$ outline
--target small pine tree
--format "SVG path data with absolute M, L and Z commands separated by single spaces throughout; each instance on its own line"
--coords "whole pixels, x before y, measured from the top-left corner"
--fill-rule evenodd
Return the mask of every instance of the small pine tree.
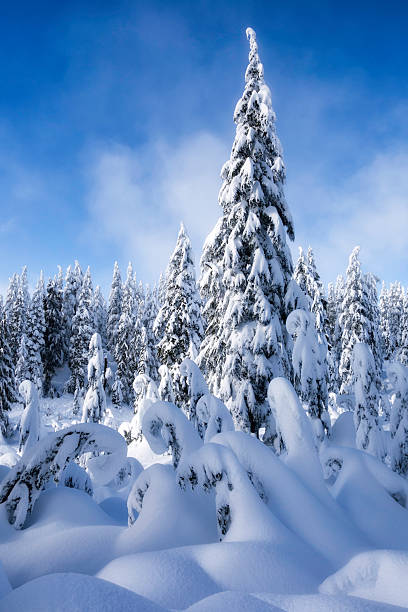
M 107 319 L 107 337 L 108 347 L 112 355 L 114 356 L 117 339 L 117 330 L 122 311 L 122 297 L 123 293 L 122 286 L 122 282 L 119 267 L 117 262 L 115 262 L 114 267 L 113 276 L 109 300 Z
M 91 276 L 89 266 L 83 279 L 81 290 L 79 294 L 77 310 L 72 321 L 72 330 L 69 365 L 71 370 L 71 376 L 68 385 L 68 391 L 74 393 L 78 384 L 81 389 L 85 388 L 86 376 L 86 366 L 88 358 L 88 351 L 90 341 L 94 332 L 94 315 L 92 311 L 93 293 Z
M 330 418 L 327 410 L 328 396 L 326 379 L 327 375 L 327 368 L 315 324 L 314 315 L 300 309 L 292 312 L 288 317 L 286 324 L 289 333 L 295 337 L 292 358 L 294 377 L 294 388 L 303 401 L 307 404 L 309 415 L 311 419 L 316 437 L 320 442 L 324 440 L 324 435 L 330 433 Z
M 75 261 L 74 271 L 69 265 L 66 272 L 65 283 L 63 294 L 64 345 L 64 359 L 68 361 L 72 330 L 72 321 L 77 309 L 79 295 L 83 280 L 83 274 L 78 261 Z
M 182 361 L 187 357 L 194 358 L 198 353 L 203 335 L 203 324 L 201 316 L 201 301 L 197 289 L 193 256 L 191 242 L 182 223 L 179 233 L 175 249 L 170 259 L 166 276 L 166 292 L 164 302 L 158 313 L 154 326 L 154 331 L 159 341 L 157 347 L 158 357 L 161 364 L 166 365 L 174 380 L 176 401 L 179 405 L 183 404 L 187 399 L 178 387 L 179 367 Z
M 55 278 L 48 281 L 47 288 L 44 300 L 44 314 L 45 324 L 44 343 L 42 353 L 42 361 L 44 369 L 44 394 L 49 393 L 51 386 L 51 381 L 56 369 L 63 364 L 64 354 L 64 333 L 63 322 L 62 299 L 62 293 Z
M 28 358 L 27 341 L 25 333 L 23 333 L 21 337 L 20 345 L 17 357 L 17 363 L 15 372 L 15 376 L 16 384 L 18 385 L 30 377 Z
M 43 278 L 42 273 L 33 294 L 27 318 L 27 340 L 28 362 L 28 374 L 27 378 L 35 384 L 39 393 L 41 393 L 43 385 L 43 376 L 44 372 L 41 354 L 44 352 L 44 339 L 46 328 L 44 308 L 44 299 L 45 295 Z
M 40 436 L 40 423 L 39 404 L 38 391 L 36 385 L 31 381 L 25 380 L 20 383 L 19 392 L 23 398 L 25 406 L 20 423 L 19 453 L 23 455 L 27 451 L 28 451 L 36 445 Z
M 408 368 L 397 362 L 387 363 L 387 376 L 391 392 L 393 396 L 390 425 L 391 440 L 390 457 L 391 468 L 395 471 L 403 476 L 407 477 L 408 473 Z
M 6 319 L 3 312 L 1 313 L 0 322 L 0 432 L 6 437 L 10 432 L 9 425 L 8 414 L 12 407 L 12 403 L 16 401 L 14 370 L 10 348 L 8 341 L 9 334 Z
M 94 316 L 94 328 L 101 337 L 103 347 L 106 347 L 107 341 L 107 335 L 106 331 L 107 327 L 107 313 L 106 302 L 104 298 L 99 285 L 95 289 L 93 296 L 92 309 Z
M 378 422 L 378 418 L 379 396 L 376 382 L 377 378 L 377 373 L 374 358 L 370 348 L 366 343 L 356 342 L 353 347 L 351 358 L 352 386 L 354 393 L 355 400 L 354 421 L 356 433 L 356 441 L 357 447 L 369 453 L 382 459 L 384 455 L 383 443 L 381 437 L 381 433 Z
M 403 305 L 401 317 L 401 344 L 398 350 L 397 354 L 397 358 L 403 365 L 408 366 L 408 289 L 406 289 L 404 295 Z
M 89 358 L 87 374 L 88 382 L 88 388 L 83 405 L 82 422 L 93 422 L 97 423 L 101 421 L 106 410 L 106 399 L 103 382 L 104 374 L 104 360 L 101 337 L 98 333 L 94 333 L 90 341 L 89 348 Z

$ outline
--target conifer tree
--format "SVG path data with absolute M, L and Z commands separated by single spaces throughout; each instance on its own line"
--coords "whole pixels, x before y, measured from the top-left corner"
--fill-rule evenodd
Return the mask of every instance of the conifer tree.
M 107 325 L 107 311 L 105 298 L 104 298 L 99 285 L 95 289 L 93 296 L 92 309 L 94 316 L 94 328 L 99 335 L 101 336 L 102 346 L 106 347 L 107 339 L 106 331 Z
M 87 374 L 88 383 L 88 387 L 83 406 L 82 422 L 93 422 L 97 423 L 101 421 L 106 410 L 106 398 L 103 384 L 104 372 L 104 360 L 101 337 L 98 333 L 94 333 L 91 338 L 89 346 L 89 358 Z
M 107 336 L 108 348 L 113 356 L 114 356 L 117 336 L 117 330 L 122 310 L 122 282 L 119 267 L 117 262 L 115 261 L 111 289 L 109 299 L 107 321 Z
M 44 337 L 46 329 L 44 307 L 44 298 L 45 296 L 43 276 L 41 272 L 41 276 L 33 293 L 27 319 L 27 340 L 28 362 L 28 374 L 27 378 L 36 385 L 38 392 L 42 392 L 43 382 L 43 376 L 44 372 L 41 354 L 44 352 Z
M 64 352 L 64 339 L 63 316 L 62 305 L 63 297 L 56 278 L 48 280 L 46 294 L 44 300 L 44 314 L 45 324 L 44 343 L 42 353 L 42 360 L 44 371 L 44 393 L 48 394 L 51 387 L 51 381 L 56 369 L 63 364 Z
M 390 456 L 391 468 L 398 473 L 406 477 L 408 474 L 408 368 L 397 362 L 390 362 L 386 366 L 389 389 L 393 396 L 393 402 L 391 412 L 390 427 L 391 439 Z
M 26 270 L 24 267 L 23 271 L 24 275 L 20 276 L 14 274 L 10 281 L 9 287 L 7 293 L 5 307 L 5 313 L 7 318 L 9 333 L 9 341 L 12 359 L 16 366 L 21 341 L 21 337 L 25 330 L 28 300 L 27 293 L 27 287 Z
M 309 290 L 310 284 L 308 263 L 303 251 L 302 247 L 299 247 L 299 254 L 294 270 L 294 278 L 302 291 L 303 291 L 305 295 L 309 295 Z M 311 303 L 308 307 L 310 308 Z
M 351 381 L 354 393 L 355 400 L 354 421 L 356 433 L 356 439 L 357 447 L 382 459 L 384 455 L 384 451 L 378 419 L 379 396 L 376 382 L 377 378 L 377 374 L 375 362 L 370 348 L 367 344 L 356 341 L 352 349 L 351 362 Z
M 388 291 L 386 286 L 385 281 L 383 281 L 379 299 L 380 324 L 380 328 L 382 344 L 382 350 L 384 358 L 388 360 L 389 356 L 389 346 L 390 342 L 389 333 L 388 310 Z
M 178 369 L 182 361 L 187 357 L 194 359 L 198 353 L 203 335 L 203 325 L 201 315 L 201 302 L 197 288 L 192 248 L 191 243 L 183 224 L 181 224 L 175 249 L 170 259 L 166 276 L 166 292 L 163 305 L 160 309 L 155 322 L 154 329 L 156 336 L 159 340 L 157 347 L 159 361 L 168 368 L 174 380 L 175 388 L 176 403 L 182 403 L 187 399 L 178 387 L 179 373 Z
M 70 346 L 69 363 L 71 371 L 71 376 L 68 385 L 68 391 L 74 394 L 77 384 L 81 390 L 85 387 L 86 377 L 86 369 L 88 358 L 89 343 L 94 332 L 94 315 L 92 311 L 93 295 L 92 281 L 89 266 L 84 277 L 78 299 L 77 309 L 72 321 L 72 333 Z
M 353 374 L 351 366 L 351 359 L 354 346 L 357 342 L 362 343 L 368 343 L 368 325 L 367 312 L 368 306 L 364 289 L 364 283 L 359 256 L 360 247 L 355 247 L 350 255 L 344 294 L 339 321 L 341 332 L 341 354 L 339 372 L 341 382 L 340 393 L 348 393 L 352 391 L 351 384 Z
M 8 343 L 9 331 L 8 333 L 7 322 L 3 311 L 0 318 L 0 431 L 5 437 L 10 433 L 9 428 L 8 412 L 11 410 L 12 404 L 16 399 L 14 370 L 10 347 Z
M 20 344 L 17 357 L 17 361 L 15 373 L 15 379 L 17 386 L 23 381 L 29 379 L 30 375 L 29 369 L 28 358 L 27 341 L 25 332 L 21 337 Z
M 326 311 L 327 303 L 324 295 L 323 288 L 316 266 L 313 251 L 310 246 L 307 253 L 308 281 L 308 285 L 307 292 L 311 299 L 311 311 L 315 316 L 315 326 L 318 334 L 319 344 L 323 346 L 323 352 L 325 353 L 327 349 L 327 332 Z
M 378 295 L 377 288 L 378 278 L 370 272 L 364 275 L 365 292 L 367 303 L 367 324 L 368 328 L 367 333 L 367 342 L 373 354 L 377 376 L 377 387 L 380 391 L 383 369 L 383 349 L 380 326 L 380 317 Z
M 407 366 L 408 364 L 408 289 L 406 289 L 404 295 L 402 311 L 401 318 L 401 343 L 397 355 L 398 360 L 404 365 Z
M 139 318 L 142 326 L 141 331 L 141 335 L 140 350 L 137 368 L 139 374 L 145 374 L 155 382 L 158 383 L 158 373 L 159 363 L 157 353 L 157 340 L 154 331 L 154 324 L 159 310 L 158 299 L 158 292 L 156 288 L 151 289 L 147 285 L 145 293 L 145 297 L 141 315 Z
M 238 428 L 258 434 L 269 410 L 266 400 L 268 383 L 274 376 L 291 375 L 290 352 L 291 340 L 284 325 L 288 314 L 286 295 L 292 281 L 293 263 L 285 237 L 294 238 L 293 223 L 284 196 L 285 169 L 280 145 L 275 128 L 275 114 L 272 108 L 270 91 L 264 80 L 263 67 L 259 59 L 255 33 L 250 27 L 246 32 L 250 42 L 249 64 L 245 77 L 245 90 L 235 109 L 236 134 L 230 158 L 222 169 L 223 184 L 219 196 L 219 202 L 223 209 L 223 216 L 208 239 L 201 263 L 203 272 L 201 291 L 206 304 L 205 314 L 207 325 L 206 336 L 199 362 L 214 394 L 220 396 L 227 404 Z
M 72 320 L 77 308 L 79 293 L 82 285 L 83 275 L 78 261 L 75 261 L 74 271 L 69 265 L 66 272 L 64 291 L 63 294 L 63 307 L 64 329 L 64 355 L 65 359 L 69 359 L 69 352 L 72 330 Z

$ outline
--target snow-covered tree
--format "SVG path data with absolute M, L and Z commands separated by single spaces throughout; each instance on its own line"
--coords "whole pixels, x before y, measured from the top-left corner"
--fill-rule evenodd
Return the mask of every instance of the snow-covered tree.
M 203 437 L 204 432 L 200 430 L 196 410 L 197 403 L 203 395 L 208 395 L 209 392 L 207 384 L 199 368 L 195 362 L 186 357 L 180 365 L 180 383 L 183 389 L 185 389 L 188 399 L 188 404 L 186 408 L 186 413 L 189 419 L 193 424 L 195 428 L 199 431 L 200 436 Z
M 44 300 L 45 294 L 43 277 L 41 272 L 41 276 L 33 293 L 28 313 L 26 330 L 27 340 L 28 362 L 28 374 L 27 378 L 35 384 L 39 392 L 42 393 L 43 381 L 43 372 L 44 374 L 42 359 L 41 355 L 44 350 L 44 339 L 46 328 L 44 305 Z
M 306 295 L 308 295 L 309 283 L 310 285 L 308 263 L 306 258 L 302 247 L 299 247 L 299 255 L 295 265 L 294 272 L 293 276 L 300 288 L 304 293 Z
M 122 310 L 122 282 L 119 267 L 117 262 L 115 261 L 111 289 L 109 299 L 107 321 L 107 333 L 108 347 L 113 356 L 115 350 L 117 335 L 117 330 Z
M 326 321 L 327 315 L 326 311 L 327 303 L 324 295 L 323 286 L 320 279 L 320 275 L 318 274 L 312 248 L 309 246 L 307 254 L 307 264 L 309 273 L 308 278 L 308 294 L 311 299 L 311 311 L 315 317 L 315 326 L 318 334 L 319 344 L 323 346 L 323 352 L 327 351 L 327 323 Z
M 381 337 L 379 304 L 377 288 L 378 278 L 371 273 L 364 274 L 364 281 L 367 304 L 367 342 L 372 352 L 374 358 L 377 374 L 377 386 L 380 390 L 381 383 L 381 379 L 383 368 L 383 346 Z
M 355 247 L 350 255 L 344 294 L 339 321 L 341 332 L 341 356 L 339 368 L 339 373 L 341 382 L 340 393 L 347 393 L 351 391 L 351 384 L 353 373 L 351 366 L 351 362 L 354 345 L 358 342 L 363 343 L 367 343 L 368 339 L 368 323 L 367 314 L 368 306 L 364 289 L 364 283 L 359 256 L 360 247 Z
M 20 422 L 19 454 L 23 454 L 36 445 L 40 436 L 40 425 L 39 402 L 38 391 L 36 386 L 31 380 L 23 380 L 19 386 L 19 392 L 24 401 L 24 410 Z
M 168 368 L 166 365 L 161 365 L 159 369 L 160 380 L 159 389 L 159 396 L 162 401 L 170 402 L 174 403 L 175 397 L 172 378 Z
M 357 447 L 381 458 L 384 456 L 384 452 L 378 420 L 379 396 L 377 386 L 377 372 L 374 358 L 371 350 L 367 343 L 357 342 L 353 345 L 351 359 L 352 386 L 354 393 L 355 400 L 354 421 L 356 432 L 356 441 Z
M 77 309 L 72 321 L 72 331 L 70 347 L 69 365 L 71 370 L 71 377 L 68 384 L 68 390 L 73 394 L 78 384 L 81 389 L 85 388 L 86 376 L 86 369 L 88 358 L 88 352 L 90 341 L 94 332 L 94 316 L 92 311 L 93 293 L 91 276 L 89 266 L 84 277 L 78 299 Z
M 101 421 L 106 410 L 106 398 L 104 388 L 104 358 L 101 338 L 98 333 L 94 333 L 91 338 L 89 346 L 89 357 L 87 374 L 88 384 L 88 388 L 83 405 L 82 422 L 86 422 L 90 421 L 96 423 Z
M 99 284 L 94 291 L 92 305 L 92 310 L 94 317 L 94 328 L 97 333 L 101 336 L 102 344 L 105 348 L 107 341 L 106 333 L 107 325 L 107 313 L 106 302 L 101 290 Z
M 42 351 L 42 360 L 44 371 L 44 393 L 47 394 L 50 390 L 52 377 L 56 369 L 62 365 L 64 357 L 64 330 L 63 326 L 62 293 L 57 284 L 56 279 L 50 279 L 47 284 L 46 294 L 44 300 L 44 312 L 45 324 L 44 343 Z
M 326 385 L 327 368 L 320 344 L 313 314 L 300 309 L 292 312 L 288 317 L 286 324 L 288 331 L 295 338 L 292 355 L 292 359 L 294 374 L 294 387 L 301 398 L 308 406 L 308 412 L 311 419 L 316 437 L 319 441 L 323 440 L 325 433 L 328 434 L 330 430 L 330 418 L 327 410 L 328 400 L 327 383 Z
M 194 359 L 198 353 L 203 335 L 203 324 L 201 316 L 201 300 L 197 289 L 193 256 L 191 242 L 182 223 L 181 225 L 175 249 L 170 259 L 166 275 L 166 290 L 164 302 L 157 316 L 154 327 L 154 331 L 159 341 L 157 347 L 159 361 L 168 368 L 175 381 L 176 403 L 184 403 L 185 398 L 178 387 L 178 369 L 184 358 L 188 357 Z
M 5 305 L 5 314 L 7 319 L 9 334 L 9 344 L 14 365 L 16 366 L 22 335 L 25 331 L 27 311 L 29 299 L 28 296 L 26 269 L 25 267 L 21 276 L 14 274 L 10 281 L 7 293 Z
M 158 373 L 159 363 L 157 353 L 157 340 L 154 331 L 154 324 L 159 310 L 158 297 L 158 292 L 156 288 L 151 289 L 147 285 L 145 293 L 144 302 L 141 306 L 141 313 L 139 316 L 139 320 L 142 326 L 140 340 L 140 350 L 137 369 L 139 373 L 145 374 L 155 381 L 158 381 Z
M 17 529 L 22 529 L 27 518 L 31 512 L 41 492 L 51 479 L 58 482 L 65 467 L 72 461 L 87 453 L 104 453 L 88 461 L 87 467 L 93 479 L 101 485 L 107 484 L 117 473 L 122 466 L 126 457 L 127 447 L 124 439 L 119 433 L 108 427 L 93 423 L 81 423 L 49 434 L 41 440 L 24 454 L 20 460 L 8 473 L 1 483 L 0 492 L 0 504 L 4 503 L 9 523 Z
M 19 350 L 17 356 L 17 362 L 16 366 L 15 375 L 16 384 L 19 385 L 23 381 L 30 378 L 29 365 L 28 361 L 29 361 L 27 346 L 27 341 L 25 332 L 21 337 Z
M 397 358 L 403 365 L 408 366 L 408 289 L 406 289 L 404 295 L 403 305 L 401 317 L 401 343 L 397 353 Z
M 122 405 L 123 401 L 123 393 L 122 384 L 120 379 L 117 373 L 116 373 L 112 387 L 111 397 L 112 401 L 112 402 L 116 407 L 120 407 Z
M 10 347 L 8 342 L 9 334 L 7 325 L 7 321 L 3 313 L 1 313 L 0 322 L 0 432 L 6 437 L 9 433 L 9 426 L 8 413 L 11 409 L 11 405 L 16 399 L 15 386 L 14 369 Z
M 408 474 L 408 368 L 397 362 L 392 362 L 387 364 L 387 377 L 390 391 L 393 395 L 390 424 L 391 442 L 390 454 L 391 468 L 395 471 L 406 477 Z
M 258 433 L 269 411 L 266 400 L 267 387 L 271 377 L 291 374 L 290 353 L 291 340 L 286 330 L 287 306 L 286 294 L 292 282 L 293 264 L 286 238 L 294 238 L 293 222 L 284 196 L 285 171 L 280 143 L 275 130 L 275 114 L 272 108 L 270 91 L 265 82 L 254 31 L 250 27 L 246 32 L 250 42 L 249 64 L 245 77 L 245 90 L 235 109 L 236 134 L 230 158 L 222 169 L 223 184 L 219 196 L 219 203 L 223 209 L 223 216 L 207 240 L 201 263 L 202 271 L 201 292 L 205 301 L 206 335 L 199 361 L 213 393 L 223 399 L 232 413 L 237 426 L 241 429 Z
M 83 280 L 83 274 L 78 261 L 75 261 L 74 270 L 70 265 L 67 269 L 65 279 L 65 284 L 63 294 L 63 308 L 64 330 L 64 353 L 65 359 L 69 359 L 69 352 L 72 330 L 72 320 L 75 314 L 77 307 L 80 289 L 81 289 Z

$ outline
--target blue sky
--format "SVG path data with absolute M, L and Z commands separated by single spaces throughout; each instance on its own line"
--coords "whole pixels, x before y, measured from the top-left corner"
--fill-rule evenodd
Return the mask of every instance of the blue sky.
M 47 276 L 78 258 L 83 268 L 90 264 L 95 281 L 108 288 L 115 258 L 124 270 L 130 258 L 141 279 L 152 282 L 166 265 L 182 218 L 192 238 L 197 261 L 203 240 L 220 214 L 217 203 L 220 165 L 228 158 L 234 135 L 233 109 L 242 92 L 248 51 L 244 28 L 251 25 L 256 31 L 266 79 L 271 89 L 287 170 L 287 197 L 295 221 L 296 245 L 313 245 L 323 280 L 329 281 L 345 270 L 348 254 L 356 243 L 361 245 L 362 266 L 388 281 L 398 279 L 408 285 L 408 107 L 407 50 L 408 2 L 270 2 L 99 2 L 20 2 L 16 8 L 4 9 L 0 26 L 0 202 L 0 287 L 3 291 L 9 276 L 27 263 L 33 282 L 42 268 Z

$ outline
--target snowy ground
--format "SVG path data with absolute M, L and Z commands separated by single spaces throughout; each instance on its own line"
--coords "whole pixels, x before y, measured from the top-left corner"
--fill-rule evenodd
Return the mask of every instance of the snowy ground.
M 408 485 L 375 459 L 353 448 L 352 420 L 347 412 L 338 419 L 331 444 L 322 449 L 320 460 L 311 441 L 311 432 L 299 413 L 286 407 L 287 456 L 282 460 L 254 438 L 238 432 L 224 432 L 183 457 L 177 472 L 188 483 L 184 491 L 178 485 L 170 454 L 155 455 L 145 440 L 128 447 L 128 456 L 137 459 L 131 480 L 102 487 L 94 482 L 94 497 L 75 489 L 51 486 L 41 494 L 23 530 L 17 531 L 8 523 L 4 506 L 0 505 L 0 611 L 147 610 L 190 610 L 196 612 L 227 610 L 263 611 L 270 610 L 333 612 L 404 609 L 408 608 Z M 42 435 L 72 425 L 72 395 L 41 400 Z M 127 496 L 136 477 L 144 495 L 142 504 L 134 509 L 136 521 L 128 528 Z M 15 439 L 0 448 L 0 479 L 18 459 Z M 221 542 L 215 516 L 227 503 L 230 510 L 228 529 Z M 115 428 L 132 417 L 132 410 L 110 408 L 109 424 Z M 334 458 L 341 469 L 324 479 L 320 461 L 332 465 Z M 10 419 L 17 425 L 22 409 L 16 406 Z M 204 494 L 202 484 L 210 481 L 215 474 L 210 492 Z M 196 476 L 196 487 L 188 485 L 192 468 Z

